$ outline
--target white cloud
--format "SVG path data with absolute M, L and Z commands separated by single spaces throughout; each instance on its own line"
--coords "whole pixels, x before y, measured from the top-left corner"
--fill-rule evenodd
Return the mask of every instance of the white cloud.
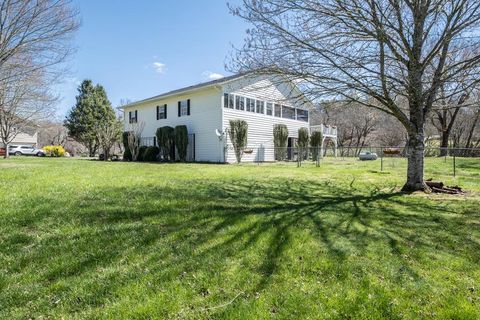
M 202 73 L 203 77 L 210 80 L 215 80 L 220 79 L 224 77 L 222 74 L 209 71 L 206 71 Z
M 163 73 L 165 68 L 165 64 L 160 62 L 154 62 L 152 65 L 156 72 L 159 73 Z

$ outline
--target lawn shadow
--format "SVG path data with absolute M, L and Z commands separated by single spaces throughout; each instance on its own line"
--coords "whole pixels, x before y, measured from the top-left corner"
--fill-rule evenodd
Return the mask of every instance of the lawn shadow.
M 436 251 L 480 262 L 480 245 L 469 234 L 471 226 L 465 223 L 464 214 L 476 219 L 480 216 L 473 203 L 462 212 L 456 212 L 446 205 L 397 192 L 383 192 L 377 187 L 365 190 L 356 189 L 354 184 L 336 185 L 328 181 L 307 183 L 277 178 L 268 180 L 193 180 L 161 187 L 156 185 L 108 188 L 79 197 L 62 210 L 55 211 L 44 205 L 34 208 L 35 215 L 10 221 L 26 232 L 51 226 L 54 230 L 39 240 L 19 238 L 17 234 L 6 235 L 3 246 L 10 248 L 9 255 L 20 258 L 10 266 L 9 273 L 16 274 L 38 267 L 36 281 L 46 288 L 69 279 L 89 278 L 97 279 L 99 270 L 126 268 L 125 272 L 117 276 L 124 287 L 141 281 L 153 274 L 168 284 L 199 270 L 206 272 L 222 266 L 218 259 L 248 261 L 245 257 L 254 249 L 259 257 L 258 264 L 245 266 L 255 275 L 253 286 L 245 289 L 252 293 L 265 291 L 283 268 L 282 264 L 290 258 L 286 252 L 294 247 L 298 232 L 306 229 L 322 253 L 321 259 L 329 259 L 343 265 L 353 255 L 365 255 L 380 243 L 385 244 L 398 263 L 400 271 L 396 281 L 400 284 L 406 276 L 416 279 L 421 277 L 413 266 L 419 258 L 412 251 L 434 247 Z M 82 307 L 99 307 L 116 298 L 115 292 L 116 282 L 107 278 L 98 285 L 95 298 L 79 300 L 76 306 L 67 306 L 67 311 Z M 35 203 L 49 203 L 61 207 L 62 201 L 45 195 L 40 199 L 36 199 Z M 43 298 L 40 291 L 18 300 L 17 305 Z M 56 293 L 73 299 L 76 288 L 62 288 Z M 458 250 L 457 243 L 463 243 L 463 250 Z M 128 263 L 133 256 L 138 262 Z

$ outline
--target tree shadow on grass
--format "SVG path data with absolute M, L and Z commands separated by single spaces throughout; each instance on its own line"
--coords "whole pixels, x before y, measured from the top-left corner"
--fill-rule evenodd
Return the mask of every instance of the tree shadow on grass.
M 161 280 L 156 289 L 164 288 L 195 272 L 221 272 L 225 266 L 222 262 L 228 260 L 241 261 L 254 280 L 254 284 L 243 289 L 251 293 L 264 291 L 276 281 L 275 276 L 281 273 L 291 251 L 296 249 L 298 233 L 307 232 L 320 251 L 320 258 L 342 265 L 354 255 L 366 255 L 380 244 L 384 245 L 395 259 L 400 271 L 394 281 L 400 284 L 408 277 L 415 279 L 421 278 L 413 265 L 426 258 L 414 254 L 433 248 L 437 254 L 447 254 L 479 263 L 480 245 L 471 235 L 471 221 L 478 221 L 479 215 L 472 204 L 465 205 L 462 212 L 447 205 L 394 192 L 381 192 L 378 188 L 359 190 L 352 185 L 334 185 L 329 182 L 298 182 L 294 180 L 274 179 L 266 181 L 237 180 L 233 181 L 195 180 L 162 187 L 155 186 L 110 188 L 76 198 L 72 202 L 65 199 L 50 199 L 47 194 L 34 203 L 48 203 L 62 210 L 52 210 L 50 206 L 41 205 L 34 209 L 36 215 L 21 215 L 9 221 L 9 228 L 23 230 L 25 235 L 33 230 L 50 230 L 37 240 L 32 236 L 22 238 L 22 232 L 6 233 L 1 246 L 9 253 L 7 274 L 19 276 L 35 272 L 33 280 L 44 289 L 22 293 L 22 287 L 0 295 L 0 302 L 9 300 L 10 308 L 39 303 L 44 307 L 37 309 L 38 314 L 51 312 L 56 306 L 44 301 L 45 295 L 62 297 L 64 311 L 73 312 L 87 308 L 101 307 L 116 299 L 118 290 L 153 276 Z M 205 292 L 204 288 L 192 286 L 191 290 Z M 92 282 L 96 283 L 95 289 L 88 289 Z M 58 284 L 66 282 L 71 284 L 65 287 Z M 248 259 L 253 254 L 257 259 Z

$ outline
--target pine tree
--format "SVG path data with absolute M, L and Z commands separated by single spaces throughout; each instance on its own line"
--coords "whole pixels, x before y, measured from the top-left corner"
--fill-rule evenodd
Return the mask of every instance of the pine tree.
M 94 86 L 91 80 L 84 80 L 79 87 L 75 105 L 70 111 L 64 123 L 69 133 L 69 135 L 85 146 L 88 150 L 90 157 L 95 156 L 98 148 L 98 142 L 96 132 L 96 128 L 110 124 L 116 121 L 115 113 L 104 89 L 101 85 Z

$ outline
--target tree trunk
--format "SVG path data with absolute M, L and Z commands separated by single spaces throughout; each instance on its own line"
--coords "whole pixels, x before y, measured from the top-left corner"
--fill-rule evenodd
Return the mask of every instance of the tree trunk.
M 420 191 L 430 191 L 429 187 L 425 184 L 424 177 L 424 159 L 425 147 L 423 130 L 420 132 L 409 134 L 408 145 L 407 143 L 408 152 L 407 150 L 408 158 L 407 181 L 401 190 L 407 192 Z
M 443 131 L 441 137 L 440 152 L 440 156 L 442 157 L 447 155 L 449 140 L 450 131 Z
M 9 144 L 8 143 L 4 144 L 5 146 L 5 152 L 4 159 L 8 159 L 9 158 L 9 154 L 8 150 L 9 148 Z

